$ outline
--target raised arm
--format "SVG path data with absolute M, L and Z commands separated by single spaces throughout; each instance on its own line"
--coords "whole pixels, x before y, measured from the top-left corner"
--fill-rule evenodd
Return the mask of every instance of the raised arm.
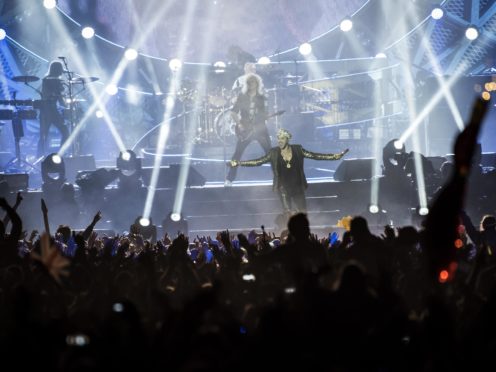
M 347 149 L 341 152 L 342 153 L 334 154 L 330 153 L 328 154 L 312 152 L 302 148 L 303 156 L 310 159 L 317 160 L 339 160 L 350 150 L 348 149 Z
M 265 155 L 264 156 L 257 159 L 242 161 L 232 160 L 227 164 L 232 167 L 243 166 L 251 167 L 258 166 L 262 165 L 262 164 L 270 162 L 270 153 L 269 153 Z

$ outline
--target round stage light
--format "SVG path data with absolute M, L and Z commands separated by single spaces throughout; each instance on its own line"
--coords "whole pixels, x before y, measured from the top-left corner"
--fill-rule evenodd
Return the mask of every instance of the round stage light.
M 431 17 L 436 20 L 437 20 L 441 19 L 444 15 L 444 13 L 443 9 L 439 7 L 435 7 L 431 12 Z
M 117 94 L 118 92 L 118 87 L 112 84 L 109 84 L 106 88 L 106 93 L 112 96 Z
M 491 94 L 489 92 L 485 91 L 482 94 L 482 99 L 486 101 L 489 101 L 491 98 Z
M 177 222 L 181 220 L 181 214 L 177 212 L 172 212 L 174 213 L 171 213 L 170 217 L 172 221 Z
M 150 225 L 150 220 L 147 218 L 144 217 L 139 220 L 139 224 L 144 227 L 146 227 Z
M 125 51 L 124 55 L 126 59 L 130 61 L 134 60 L 138 57 L 138 53 L 136 49 L 132 48 L 127 48 Z
M 214 72 L 218 74 L 221 73 L 225 72 L 226 67 L 226 63 L 223 61 L 218 61 L 213 64 L 214 68 Z
M 312 51 L 312 47 L 311 44 L 307 43 L 304 43 L 299 46 L 299 53 L 304 56 L 310 55 Z
M 377 214 L 379 212 L 379 208 L 378 205 L 372 204 L 369 207 L 369 212 L 373 214 Z
M 267 65 L 271 63 L 269 62 L 271 62 L 269 57 L 264 56 L 258 59 L 258 64 L 263 65 Z
M 52 9 L 56 7 L 57 3 L 57 1 L 55 0 L 44 0 L 43 2 L 43 6 L 47 9 Z
M 103 118 L 104 115 L 102 111 L 100 110 L 96 110 L 95 114 L 97 118 Z
M 175 59 L 171 59 L 169 63 L 169 68 L 172 70 L 170 71 L 176 72 L 180 70 L 182 66 L 182 63 L 180 59 L 174 58 Z
M 398 140 L 394 142 L 394 145 L 395 149 L 400 150 L 403 148 L 403 143 L 400 141 Z
M 349 32 L 353 27 L 353 23 L 351 19 L 349 18 L 345 18 L 345 19 L 341 21 L 340 26 L 341 31 L 345 32 Z
M 379 54 L 378 52 L 375 56 L 375 58 L 386 59 L 387 57 L 387 55 L 385 53 L 381 52 Z
M 54 164 L 60 164 L 62 162 L 62 158 L 58 154 L 54 154 L 53 156 L 52 154 L 51 160 L 52 160 Z
M 421 207 L 420 209 L 419 207 L 419 212 L 418 212 L 420 216 L 424 216 L 428 215 L 429 211 L 430 210 L 426 207 Z
M 6 31 L 2 28 L 0 28 L 0 40 L 4 40 L 6 36 Z
M 126 151 L 122 153 L 122 156 L 121 156 L 124 161 L 129 161 L 131 159 L 131 155 L 130 152 Z
M 95 32 L 93 28 L 88 26 L 82 29 L 81 33 L 83 37 L 83 38 L 87 39 L 91 39 L 95 34 Z
M 478 29 L 473 26 L 471 26 L 467 28 L 465 32 L 465 36 L 467 39 L 472 41 L 477 39 L 479 35 Z

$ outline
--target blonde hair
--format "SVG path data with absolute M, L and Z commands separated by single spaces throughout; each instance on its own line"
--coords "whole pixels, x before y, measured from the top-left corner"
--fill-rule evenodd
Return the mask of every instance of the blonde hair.
M 251 79 L 256 79 L 258 84 L 258 86 L 257 93 L 260 95 L 264 95 L 264 91 L 263 82 L 260 76 L 256 74 L 252 73 L 250 73 L 245 75 L 245 77 L 242 88 L 242 93 L 245 94 L 248 92 L 248 81 Z
M 287 130 L 282 128 L 278 130 L 277 135 L 278 138 L 287 138 L 289 141 L 292 137 L 292 134 Z

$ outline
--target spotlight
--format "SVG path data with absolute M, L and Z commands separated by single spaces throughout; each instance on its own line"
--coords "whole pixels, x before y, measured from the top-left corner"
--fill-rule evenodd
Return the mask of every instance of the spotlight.
M 403 149 L 404 144 L 401 141 L 397 140 L 395 141 L 394 142 L 394 148 L 397 150 L 399 150 Z
M 169 67 L 171 71 L 176 72 L 180 70 L 182 66 L 182 63 L 180 59 L 174 58 L 175 59 L 171 59 L 169 63 Z
M 117 94 L 118 92 L 118 87 L 116 85 L 110 84 L 108 86 L 107 84 L 106 90 L 105 88 L 106 93 L 112 96 Z
M 214 72 L 217 73 L 221 73 L 225 72 L 226 67 L 226 63 L 222 61 L 218 61 L 213 64 L 214 68 Z
M 444 16 L 444 12 L 443 9 L 438 6 L 437 6 L 433 8 L 431 12 L 431 16 L 434 20 L 438 20 L 442 18 Z
M 187 220 L 183 218 L 181 214 L 177 212 L 171 212 L 162 222 L 162 226 L 163 232 L 168 234 L 173 237 L 178 233 L 182 233 L 186 235 L 188 234 L 188 225 Z
M 131 154 L 127 151 L 126 151 L 122 153 L 122 159 L 125 161 L 129 161 L 131 158 Z
M 426 207 L 421 207 L 419 208 L 418 209 L 418 213 L 420 216 L 424 216 L 428 215 L 429 211 L 430 210 Z
M 377 214 L 379 211 L 379 206 L 374 204 L 370 204 L 368 208 L 369 212 L 372 214 Z
M 141 161 L 137 157 L 135 153 L 131 150 L 125 150 L 127 151 L 122 151 L 117 159 L 117 168 L 119 171 L 121 176 L 125 178 L 136 176 L 139 178 L 141 175 Z
M 100 110 L 96 110 L 95 114 L 97 118 L 103 118 L 104 115 L 102 111 Z
M 386 59 L 387 57 L 387 55 L 385 53 L 381 52 L 379 54 L 378 52 L 375 56 L 375 58 L 382 59 Z
M 465 37 L 469 40 L 472 41 L 477 39 L 479 35 L 479 32 L 475 26 L 470 26 L 466 29 L 465 33 Z
M 54 154 L 53 156 L 52 154 L 52 160 L 54 164 L 61 164 L 62 160 L 62 159 L 58 154 Z
M 132 150 L 125 150 L 120 153 L 117 159 L 116 165 L 119 175 L 119 189 L 128 192 L 136 192 L 142 188 L 142 182 L 141 178 L 142 174 L 142 170 L 141 161 Z
M 269 62 L 271 62 L 269 57 L 264 56 L 258 59 L 258 64 L 263 65 L 267 65 L 271 63 Z
M 341 21 L 340 26 L 341 31 L 345 32 L 349 32 L 353 27 L 353 23 L 351 19 L 350 18 L 346 18 Z
M 43 3 L 44 7 L 47 9 L 52 9 L 56 7 L 57 3 L 57 1 L 55 0 L 44 0 Z
M 62 185 L 65 181 L 65 165 L 63 159 L 57 154 L 50 154 L 44 159 L 41 165 L 42 175 L 42 179 L 44 184 L 54 184 L 54 183 Z
M 2 28 L 0 28 L 0 40 L 4 40 L 6 36 L 6 31 Z
M 299 53 L 304 56 L 311 54 L 312 50 L 312 48 L 311 44 L 307 43 L 304 43 L 300 45 L 299 49 Z
M 124 55 L 126 59 L 130 61 L 134 60 L 138 57 L 138 53 L 136 49 L 132 48 L 127 48 L 125 51 Z
M 139 223 L 142 227 L 146 227 L 150 225 L 150 219 L 144 217 L 139 219 Z
M 491 99 L 491 94 L 489 92 L 485 91 L 481 94 L 483 100 L 488 101 Z
M 87 26 L 82 29 L 81 33 L 83 37 L 83 38 L 87 39 L 91 39 L 95 34 L 95 32 L 93 28 Z

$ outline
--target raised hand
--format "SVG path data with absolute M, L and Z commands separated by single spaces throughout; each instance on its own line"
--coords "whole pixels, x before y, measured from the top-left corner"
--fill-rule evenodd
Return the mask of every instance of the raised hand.
M 95 215 L 93 219 L 93 224 L 96 224 L 102 217 L 101 211 L 98 211 Z

